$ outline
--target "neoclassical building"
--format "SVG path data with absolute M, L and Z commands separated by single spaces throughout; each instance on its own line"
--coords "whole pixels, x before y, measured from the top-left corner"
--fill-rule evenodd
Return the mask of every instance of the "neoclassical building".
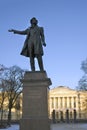
M 63 86 L 59 86 L 59 87 L 54 88 L 49 91 L 49 116 L 52 120 L 52 114 L 54 109 L 55 111 L 55 117 L 58 121 L 59 120 L 61 119 L 61 115 L 63 119 L 66 119 L 66 112 L 68 109 L 69 113 L 69 119 L 73 119 L 74 117 L 74 109 L 76 112 L 76 118 L 79 119 L 87 119 L 87 91 L 77 91 L 68 87 Z

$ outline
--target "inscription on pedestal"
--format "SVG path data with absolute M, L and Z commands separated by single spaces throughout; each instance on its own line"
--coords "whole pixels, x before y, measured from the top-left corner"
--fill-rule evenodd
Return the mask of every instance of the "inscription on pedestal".
M 41 97 L 42 94 L 41 89 L 42 88 L 35 88 L 37 89 L 31 88 L 33 89 L 29 89 L 29 96 L 28 94 L 29 98 L 36 98 Z

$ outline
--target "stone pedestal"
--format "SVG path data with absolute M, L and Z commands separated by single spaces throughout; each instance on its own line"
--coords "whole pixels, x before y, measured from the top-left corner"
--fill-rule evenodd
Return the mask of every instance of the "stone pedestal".
M 23 102 L 22 119 L 20 121 L 20 130 L 50 130 L 50 123 L 48 117 L 48 88 L 50 84 L 51 86 L 51 81 L 47 76 L 45 71 L 41 72 L 40 71 L 37 71 L 33 72 L 26 72 L 23 81 L 22 79 L 23 85 Z

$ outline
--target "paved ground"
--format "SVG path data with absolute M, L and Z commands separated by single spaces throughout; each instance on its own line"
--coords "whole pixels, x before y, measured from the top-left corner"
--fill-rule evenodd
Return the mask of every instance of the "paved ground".
M 60 124 L 52 124 L 51 126 L 51 130 L 87 130 L 87 124 L 78 124 L 80 123 L 74 124 L 62 124 L 58 123 Z
M 52 124 L 51 126 L 51 130 L 87 130 L 87 123 L 85 124 L 68 124 L 60 123 L 62 124 L 58 123 L 60 124 Z M 12 126 L 6 129 L 0 129 L 1 130 L 19 130 L 19 125 L 12 125 Z

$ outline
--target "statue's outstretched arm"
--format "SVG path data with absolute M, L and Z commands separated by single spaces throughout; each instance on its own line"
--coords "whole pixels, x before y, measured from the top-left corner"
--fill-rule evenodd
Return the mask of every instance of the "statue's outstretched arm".
M 17 34 L 26 35 L 27 33 L 27 29 L 23 31 L 16 30 L 12 29 L 11 29 L 7 31 L 12 32 L 15 34 Z

